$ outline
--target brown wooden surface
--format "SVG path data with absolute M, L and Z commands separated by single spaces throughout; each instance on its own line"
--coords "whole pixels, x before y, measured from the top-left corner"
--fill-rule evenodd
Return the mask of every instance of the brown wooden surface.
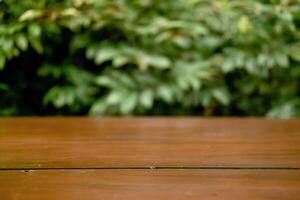
M 73 118 L 20 118 L 18 119 L 0 119 L 0 168 L 81 168 L 122 167 L 179 166 L 210 167 L 300 167 L 300 120 L 281 121 L 277 120 L 242 119 L 207 119 L 185 118 L 157 118 L 151 119 L 147 118 L 99 119 Z
M 110 199 L 127 200 L 166 200 L 170 199 L 175 200 L 224 200 L 228 199 L 233 200 L 246 200 L 250 199 L 257 200 L 295 200 L 300 199 L 300 172 L 291 170 L 217 170 L 57 170 L 35 171 L 28 172 L 16 171 L 0 171 L 0 195 L 2 200 L 13 199 L 48 200 L 57 199 L 70 200 L 68 199 L 83 200 Z
M 300 120 L 278 120 L 225 118 L 215 119 L 180 118 L 78 118 L 0 118 L 0 200 L 63 199 L 120 199 L 125 200 L 164 199 L 203 199 L 207 200 L 222 199 L 270 199 L 295 200 L 300 199 Z

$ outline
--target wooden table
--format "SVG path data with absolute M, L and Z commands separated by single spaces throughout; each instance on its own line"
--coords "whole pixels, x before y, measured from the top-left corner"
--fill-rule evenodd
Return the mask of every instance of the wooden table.
M 300 198 L 300 120 L 279 120 L 227 118 L 211 119 L 189 118 L 71 118 L 0 118 L 0 200 L 21 200 L 84 199 L 91 200 L 100 199 L 141 200 L 152 199 L 205 200 L 218 199 L 222 200 L 231 199 L 255 200 L 268 199 L 296 200 Z

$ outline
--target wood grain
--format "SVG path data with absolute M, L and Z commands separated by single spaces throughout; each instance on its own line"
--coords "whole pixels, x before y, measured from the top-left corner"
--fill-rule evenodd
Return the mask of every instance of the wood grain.
M 80 118 L 0 118 L 0 168 L 14 168 L 18 169 L 27 168 L 99 168 L 122 167 L 147 167 L 151 166 L 160 167 L 180 167 L 184 166 L 193 167 L 222 167 L 263 168 L 300 168 L 300 120 L 284 120 L 246 119 L 233 118 L 229 119 L 168 118 Z
M 180 200 L 197 200 L 201 199 L 210 200 L 252 199 L 259 200 L 296 200 L 300 198 L 300 171 L 290 170 L 55 170 L 37 171 L 33 170 L 28 172 L 20 171 L 0 171 L 0 195 L 2 200 L 12 200 L 16 199 L 21 200 L 50 200 L 54 199 L 75 200 L 83 199 L 94 200 L 98 199 L 143 200 L 163 200 L 167 199 Z

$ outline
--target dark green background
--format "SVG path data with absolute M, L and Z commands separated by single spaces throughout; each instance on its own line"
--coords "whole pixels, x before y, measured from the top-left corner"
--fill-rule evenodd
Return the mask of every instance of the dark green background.
M 286 118 L 300 116 L 300 0 L 165 0 L 66 0 L 62 1 L 30 0 L 1 0 L 0 8 L 0 116 L 21 115 L 149 115 L 262 116 Z

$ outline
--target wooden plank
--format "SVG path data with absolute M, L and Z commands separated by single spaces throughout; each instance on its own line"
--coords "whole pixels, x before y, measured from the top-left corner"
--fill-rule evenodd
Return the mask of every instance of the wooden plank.
M 300 195 L 300 170 L 40 170 L 27 172 L 21 171 L 0 171 L 0 191 L 1 199 L 10 200 L 16 199 L 20 200 L 27 199 L 33 200 L 68 199 L 77 200 L 87 199 L 91 200 L 98 199 L 143 200 L 150 199 L 197 200 L 201 199 L 210 200 L 238 199 L 249 200 L 247 199 L 264 200 L 268 199 L 285 200 L 292 200 L 299 199 Z
M 0 118 L 0 168 L 87 168 L 126 167 L 173 166 L 178 167 L 183 166 L 206 167 L 267 167 L 300 168 L 300 120 L 283 120 L 245 119 L 232 118 L 228 119 L 165 118 L 80 118 Z

